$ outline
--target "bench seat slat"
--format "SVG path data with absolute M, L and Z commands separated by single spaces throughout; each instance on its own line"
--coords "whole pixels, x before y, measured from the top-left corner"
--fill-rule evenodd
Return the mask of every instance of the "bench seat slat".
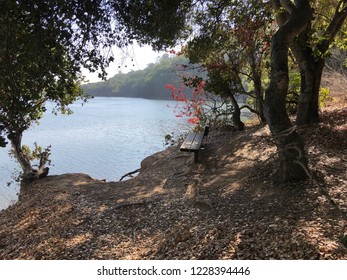
M 190 149 L 191 144 L 195 137 L 195 133 L 189 133 L 186 138 L 184 142 L 182 144 L 180 148 L 181 151 L 189 151 Z
M 186 138 L 184 142 L 182 144 L 180 148 L 181 151 L 188 151 L 189 153 L 191 145 L 194 140 L 196 133 L 189 133 Z
M 205 126 L 204 132 L 190 132 L 187 136 L 185 140 L 180 147 L 181 152 L 182 151 L 189 152 L 194 152 L 194 163 L 198 163 L 199 152 L 202 145 L 202 143 L 205 136 L 206 138 L 209 132 L 209 126 Z
M 197 151 L 200 149 L 204 135 L 204 133 L 202 132 L 200 133 L 189 133 L 185 140 L 182 144 L 180 148 L 181 151 L 186 151 L 190 152 L 191 151 Z
M 191 144 L 190 150 L 193 151 L 195 151 L 200 150 L 200 149 L 204 135 L 204 133 L 202 132 L 200 133 L 196 133 L 196 135 L 194 139 Z

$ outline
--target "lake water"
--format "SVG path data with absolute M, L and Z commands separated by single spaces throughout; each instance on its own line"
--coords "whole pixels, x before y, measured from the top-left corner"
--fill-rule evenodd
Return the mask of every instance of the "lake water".
M 119 180 L 121 176 L 140 167 L 140 163 L 142 159 L 158 151 L 165 149 L 164 140 L 165 135 L 174 132 L 178 134 L 182 129 L 182 120 L 176 118 L 173 111 L 174 101 L 150 100 L 131 98 L 105 98 L 99 97 L 91 100 L 83 106 L 74 103 L 71 107 L 75 114 L 68 116 L 48 114 L 41 120 L 40 125 L 34 127 L 25 133 L 22 142 L 32 148 L 34 142 L 43 147 L 51 145 L 51 157 L 50 175 L 68 173 L 86 173 L 94 178 L 112 181 Z M 8 156 L 8 149 L 0 148 L 0 209 L 3 209 L 17 200 L 18 185 L 14 183 L 8 186 L 7 182 L 11 182 L 11 175 L 15 169 L 20 170 L 15 161 Z

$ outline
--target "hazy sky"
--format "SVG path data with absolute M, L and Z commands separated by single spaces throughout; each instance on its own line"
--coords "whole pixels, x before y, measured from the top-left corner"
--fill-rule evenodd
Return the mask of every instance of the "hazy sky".
M 135 44 L 136 45 L 130 46 L 126 49 L 121 50 L 117 48 L 113 48 L 113 53 L 116 60 L 111 64 L 109 68 L 107 68 L 108 78 L 112 77 L 116 74 L 121 72 L 126 73 L 132 70 L 144 69 L 147 65 L 151 63 L 155 63 L 158 57 L 162 56 L 165 52 L 154 52 L 150 46 L 144 46 L 140 47 L 139 45 Z M 96 73 L 90 73 L 86 69 L 83 73 L 86 78 L 90 82 L 96 82 L 101 81 Z

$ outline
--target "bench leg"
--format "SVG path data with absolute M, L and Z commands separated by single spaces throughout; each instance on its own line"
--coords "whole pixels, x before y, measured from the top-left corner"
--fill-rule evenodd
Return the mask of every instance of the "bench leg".
M 194 163 L 198 163 L 198 159 L 199 151 L 195 151 L 194 154 Z

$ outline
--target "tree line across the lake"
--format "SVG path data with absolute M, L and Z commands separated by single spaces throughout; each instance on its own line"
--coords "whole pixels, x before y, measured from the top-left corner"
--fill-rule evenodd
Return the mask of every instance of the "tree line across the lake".
M 156 63 L 152 63 L 142 70 L 131 71 L 127 73 L 119 73 L 106 81 L 99 82 L 82 85 L 82 88 L 86 94 L 96 97 L 98 96 L 109 97 L 131 97 L 153 99 L 167 100 L 172 99 L 171 92 L 165 88 L 167 84 L 180 84 L 180 77 L 176 74 L 182 64 L 187 64 L 189 63 L 187 59 L 183 57 L 171 57 L 167 54 L 162 55 Z
M 327 59 L 334 51 L 344 53 L 347 47 L 346 34 L 347 0 L 320 1 L 300 0 L 271 0 L 267 1 L 221 0 L 198 1 L 194 0 L 155 0 L 51 1 L 8 0 L 0 2 L 0 113 L 0 145 L 4 147 L 7 141 L 11 143 L 12 153 L 21 165 L 24 179 L 36 179 L 48 175 L 49 150 L 36 145 L 33 151 L 22 144 L 23 132 L 42 117 L 48 100 L 56 104 L 55 112 L 70 113 L 68 105 L 77 100 L 86 98 L 81 86 L 83 80 L 82 69 L 99 73 L 100 78 L 106 78 L 106 68 L 114 59 L 111 50 L 112 46 L 126 47 L 136 41 L 140 44 L 149 44 L 156 50 L 169 50 L 178 45 L 183 47 L 176 55 L 184 55 L 189 61 L 188 65 L 183 65 L 179 84 L 170 69 L 175 61 L 163 56 L 160 62 L 140 71 L 134 71 L 127 75 L 119 74 L 102 85 L 104 94 L 133 94 L 143 98 L 148 91 L 155 96 L 164 94 L 164 83 L 173 98 L 186 103 L 183 113 L 189 115 L 194 123 L 201 124 L 206 121 L 204 109 L 207 99 L 212 105 L 212 115 L 229 114 L 236 130 L 244 130 L 244 125 L 240 118 L 241 109 L 246 109 L 256 114 L 261 122 L 268 125 L 278 150 L 279 164 L 279 180 L 283 182 L 299 181 L 311 176 L 308 166 L 308 158 L 303 141 L 296 131 L 296 125 L 310 125 L 320 121 L 320 107 L 327 90 L 321 88 L 321 82 Z M 240 94 L 249 96 L 250 103 L 240 107 L 236 99 Z M 227 112 L 216 113 L 217 102 L 226 101 Z M 90 85 L 85 88 L 95 92 L 98 85 Z M 198 64 L 202 74 L 193 66 Z M 216 102 L 214 95 L 221 98 Z M 31 162 L 36 159 L 37 167 Z M 344 58 L 339 61 L 343 64 Z

